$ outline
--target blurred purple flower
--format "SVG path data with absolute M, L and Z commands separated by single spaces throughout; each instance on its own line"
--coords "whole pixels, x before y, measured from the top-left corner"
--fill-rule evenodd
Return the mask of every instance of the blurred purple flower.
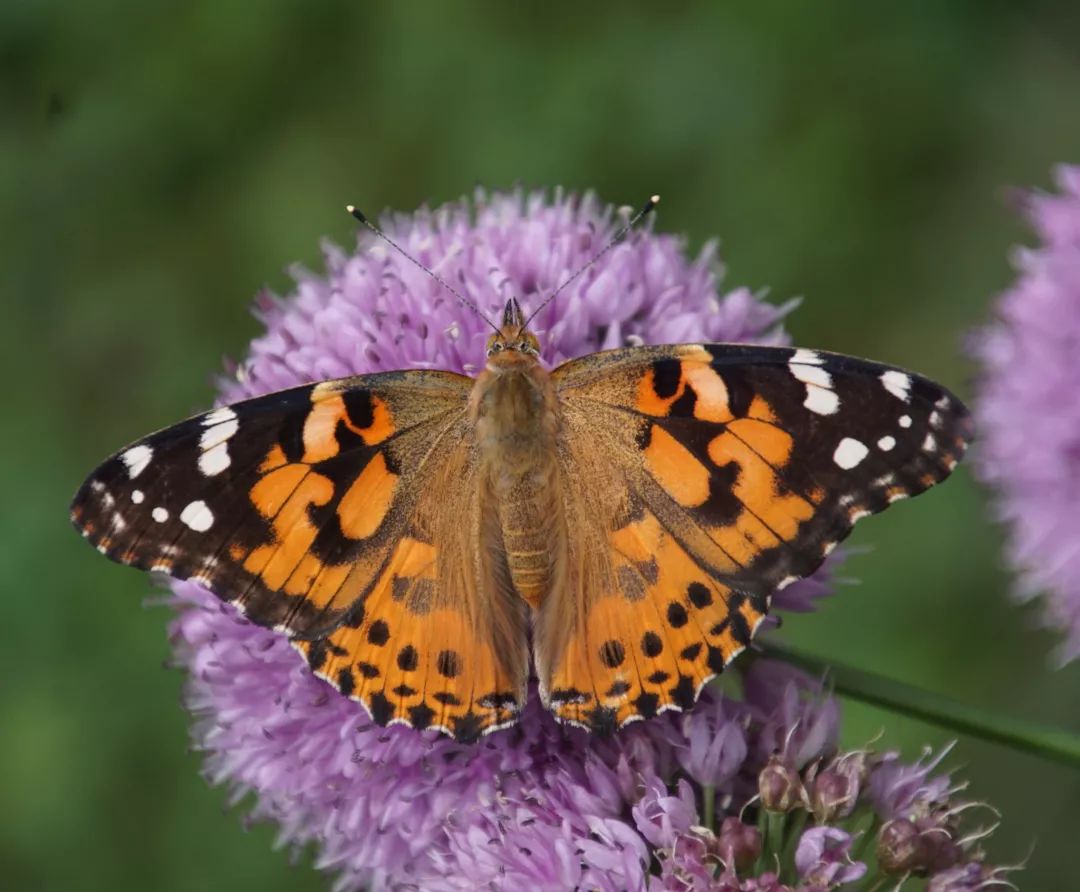
M 807 674 L 794 670 L 782 662 L 762 661 L 751 666 L 745 674 L 744 688 L 748 710 L 760 726 L 755 738 L 756 761 L 762 766 L 774 752 L 787 765 L 798 771 L 812 762 L 835 754 L 839 733 L 839 704 L 834 698 L 821 698 L 821 685 Z
M 719 787 L 728 783 L 744 765 L 748 750 L 745 731 L 740 720 L 745 712 L 741 705 L 726 699 L 711 689 L 705 689 L 692 712 L 683 716 L 680 723 L 683 739 L 676 752 L 679 763 L 688 776 L 703 786 Z
M 913 763 L 902 762 L 898 753 L 890 752 L 880 757 L 870 776 L 868 794 L 876 812 L 885 819 L 917 817 L 928 812 L 940 803 L 946 802 L 951 794 L 958 791 L 952 787 L 949 775 L 932 775 L 948 751 L 935 755 L 926 749 L 920 758 Z
M 820 826 L 805 831 L 800 838 L 795 855 L 795 864 L 801 879 L 815 889 L 831 889 L 858 881 L 867 873 L 867 866 L 861 862 L 853 861 L 850 855 L 852 838 L 850 834 L 836 827 Z
M 1080 391 L 1080 167 L 1060 167 L 1057 172 L 1060 195 L 1033 194 L 1022 197 L 1025 212 L 1043 242 L 1038 248 L 1016 250 L 1017 282 L 998 300 L 996 321 L 973 338 L 973 351 L 983 366 L 974 410 L 981 436 L 977 465 L 981 478 L 996 490 L 998 514 L 1008 528 L 1008 555 L 1019 573 L 1018 596 L 1025 600 L 1046 592 L 1046 623 L 1067 633 L 1059 655 L 1063 662 L 1080 656 L 1080 534 L 1075 507 L 1080 499 Z
M 926 892 L 982 892 L 1008 889 L 1017 890 L 1016 886 L 1007 880 L 1007 874 L 1013 869 L 1007 868 L 991 868 L 976 860 L 938 873 L 931 877 L 926 887 Z
M 316 678 L 282 636 L 247 622 L 199 586 L 174 581 L 172 637 L 178 662 L 188 670 L 187 703 L 195 718 L 193 736 L 211 782 L 229 785 L 236 803 L 253 794 L 252 818 L 276 822 L 282 842 L 315 848 L 317 867 L 336 874 L 338 889 L 677 889 L 786 890 L 775 874 L 740 878 L 761 852 L 761 834 L 736 816 L 745 806 L 753 820 L 759 773 L 774 754 L 804 781 L 836 755 L 839 711 L 817 682 L 795 669 L 763 660 L 739 662 L 745 676 L 742 701 L 707 692 L 694 712 L 638 723 L 605 740 L 558 724 L 532 694 L 518 725 L 467 746 L 430 732 L 375 726 L 362 707 Z M 356 373 L 422 366 L 468 371 L 482 359 L 486 325 L 398 254 L 362 235 L 360 251 L 350 254 L 328 246 L 326 276 L 296 271 L 297 291 L 285 300 L 263 294 L 257 308 L 266 330 L 221 389 L 222 404 L 306 382 Z M 770 307 L 743 289 L 719 297 L 712 246 L 690 262 L 677 239 L 643 230 L 610 252 L 541 313 L 536 324 L 548 363 L 625 343 L 703 340 L 785 342 L 780 323 L 787 308 Z M 510 294 L 533 302 L 585 262 L 611 236 L 620 216 L 592 198 L 520 192 L 477 196 L 471 201 L 384 221 L 390 236 L 486 309 L 496 314 Z M 818 579 L 789 586 L 777 607 L 808 608 L 826 589 Z M 899 804 L 909 786 L 899 772 L 878 782 L 883 802 Z M 706 798 L 716 804 L 721 833 L 703 825 Z M 823 843 L 807 857 L 831 870 L 833 849 Z M 930 784 L 917 769 L 916 790 Z

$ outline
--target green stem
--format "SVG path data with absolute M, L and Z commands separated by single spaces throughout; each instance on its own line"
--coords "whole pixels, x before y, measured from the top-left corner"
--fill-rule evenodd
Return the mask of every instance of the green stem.
M 758 875 L 765 870 L 775 870 L 783 847 L 784 831 L 787 814 L 772 812 L 762 808 L 759 812 L 758 826 L 763 838 L 763 845 L 762 852 L 755 866 L 754 875 Z
M 704 825 L 715 833 L 719 829 L 714 825 L 715 813 L 715 787 L 706 784 L 703 788 L 703 809 Z
M 780 871 L 782 880 L 793 884 L 797 878 L 795 874 L 795 853 L 804 828 L 808 819 L 808 812 L 800 808 L 790 814 L 783 850 L 780 859 Z
M 953 731 L 996 743 L 1080 770 L 1080 735 L 1056 728 L 1044 726 L 1005 716 L 995 715 L 937 694 L 873 673 L 825 660 L 788 646 L 769 641 L 765 645 L 766 654 L 786 661 L 818 676 L 829 674 L 836 690 L 841 695 L 925 721 Z

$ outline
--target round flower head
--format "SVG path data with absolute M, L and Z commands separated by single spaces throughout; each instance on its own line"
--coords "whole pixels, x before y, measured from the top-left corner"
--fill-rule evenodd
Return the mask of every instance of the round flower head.
M 281 634 L 251 624 L 196 584 L 172 582 L 178 613 L 171 630 L 178 657 L 190 674 L 186 701 L 198 720 L 193 732 L 211 780 L 256 795 L 253 817 L 277 821 L 285 841 L 317 844 L 319 867 L 338 873 L 341 888 L 398 886 L 472 889 L 491 882 L 533 888 L 641 888 L 654 846 L 670 844 L 687 823 L 688 787 L 667 795 L 664 782 L 681 763 L 697 778 L 718 783 L 734 775 L 746 752 L 741 729 L 714 698 L 707 698 L 699 729 L 669 716 L 638 724 L 606 740 L 560 725 L 538 704 L 534 690 L 517 726 L 466 746 L 430 732 L 374 725 L 362 707 L 315 677 Z M 232 377 L 220 385 L 223 404 L 308 382 L 358 373 L 424 367 L 470 372 L 482 363 L 488 325 L 399 253 L 363 232 L 357 252 L 326 248 L 326 275 L 296 272 L 296 292 L 285 299 L 260 296 L 257 313 L 266 327 Z M 533 323 L 548 365 L 597 350 L 626 344 L 713 340 L 783 343 L 782 309 L 763 304 L 744 288 L 720 297 L 712 245 L 691 261 L 676 238 L 641 230 L 611 250 L 542 310 Z M 518 193 L 475 196 L 472 201 L 383 220 L 385 230 L 398 244 L 492 316 L 514 295 L 528 311 L 592 257 L 621 223 L 620 214 L 590 197 Z M 818 581 L 802 602 L 821 594 Z M 788 588 L 788 597 L 798 602 L 798 585 Z
M 806 674 L 761 659 L 743 666 L 744 700 L 735 700 L 707 690 L 695 711 L 636 723 L 605 738 L 557 723 L 532 690 L 517 724 L 470 744 L 401 726 L 379 727 L 360 705 L 316 677 L 283 635 L 248 622 L 196 584 L 172 582 L 177 617 L 171 626 L 178 662 L 188 670 L 187 704 L 197 718 L 193 733 L 212 781 L 229 785 L 239 797 L 254 792 L 253 817 L 277 822 L 284 842 L 315 845 L 318 866 L 337 875 L 339 888 L 526 889 L 728 888 L 784 889 L 774 874 L 744 878 L 762 848 L 762 835 L 739 819 L 742 808 L 760 812 L 761 778 L 769 765 L 787 772 L 800 794 L 789 808 L 808 809 L 818 769 L 826 770 L 829 816 L 853 813 L 864 787 L 893 802 L 907 786 L 902 778 L 864 785 L 861 774 L 839 776 L 854 757 L 837 755 L 839 706 Z M 220 391 L 223 404 L 312 381 L 368 372 L 423 367 L 469 372 L 482 365 L 488 325 L 401 254 L 364 232 L 356 253 L 327 248 L 325 276 L 298 272 L 296 292 L 283 300 L 264 294 L 257 309 L 266 329 Z M 689 260 L 677 239 L 643 229 L 610 250 L 540 311 L 532 326 L 547 364 L 623 344 L 717 341 L 785 342 L 780 323 L 785 310 L 762 303 L 744 289 L 719 296 L 712 248 Z M 533 308 L 598 252 L 621 222 L 619 213 L 586 197 L 519 193 L 475 196 L 473 201 L 383 220 L 388 235 L 485 312 L 495 316 L 510 296 Z M 795 851 L 798 871 L 823 889 L 849 883 L 864 869 L 849 857 L 851 830 L 810 831 Z M 775 606 L 804 611 L 826 590 L 819 579 L 789 586 Z
M 1025 210 L 1043 243 L 1037 248 L 1016 251 L 1017 282 L 997 302 L 997 320 L 974 338 L 974 350 L 983 367 L 975 409 L 981 440 L 978 467 L 983 479 L 996 490 L 999 516 L 1007 523 L 1009 556 L 1019 573 L 1018 595 L 1025 600 L 1045 591 L 1047 623 L 1067 633 L 1060 655 L 1064 661 L 1080 656 L 1080 550 L 1076 506 L 1080 498 L 1080 354 L 1080 172 L 1080 167 L 1061 167 L 1057 175 L 1062 194 L 1024 196 Z

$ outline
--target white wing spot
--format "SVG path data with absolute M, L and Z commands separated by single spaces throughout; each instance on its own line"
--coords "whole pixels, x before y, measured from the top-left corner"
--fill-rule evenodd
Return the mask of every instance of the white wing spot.
M 203 421 L 205 428 L 200 438 L 199 446 L 203 451 L 198 460 L 199 469 L 204 476 L 214 476 L 229 468 L 231 461 L 227 447 L 228 440 L 237 432 L 239 425 L 235 412 L 226 406 L 209 414 Z
M 203 419 L 202 423 L 205 428 L 210 428 L 223 423 L 231 421 L 235 421 L 237 417 L 235 411 L 229 407 L 222 407 L 207 414 Z
M 803 404 L 808 410 L 821 415 L 831 415 L 837 412 L 840 404 L 838 396 L 832 389 L 832 377 L 821 365 L 823 359 L 813 351 L 799 349 L 788 363 L 791 374 L 799 381 L 806 385 L 806 396 Z
M 904 415 L 899 418 L 899 426 L 906 429 L 912 427 L 912 418 L 908 415 Z
M 788 364 L 815 365 L 822 365 L 824 360 L 816 351 L 800 348 L 795 351 Z
M 131 494 L 131 501 L 135 504 L 141 504 L 144 500 L 145 497 L 143 492 L 138 489 L 134 489 Z
M 228 441 L 237 431 L 239 427 L 238 421 L 234 418 L 222 422 L 211 427 L 207 427 L 203 432 L 200 438 L 200 448 L 204 450 L 210 449 L 220 443 Z
M 148 465 L 153 455 L 153 450 L 148 446 L 144 444 L 140 444 L 132 447 L 119 455 L 121 459 L 127 466 L 130 479 L 137 478 Z
M 846 436 L 841 440 L 834 453 L 833 459 L 836 464 L 843 469 L 848 470 L 855 468 L 868 454 L 868 448 L 860 441 Z
M 924 451 L 931 452 L 937 450 L 937 442 L 933 434 L 928 433 L 922 444 L 922 448 Z
M 805 408 L 819 415 L 831 415 L 837 412 L 840 404 L 839 397 L 834 391 L 819 387 L 807 385 L 807 394 L 803 404 Z
M 911 380 L 910 376 L 903 372 L 896 370 L 889 370 L 882 373 L 880 377 L 882 384 L 886 390 L 898 398 L 904 401 L 909 401 L 909 393 L 911 384 Z
M 832 380 L 830 375 L 825 369 L 818 366 L 803 364 L 797 364 L 793 362 L 788 364 L 791 372 L 796 379 L 804 383 L 811 384 L 826 388 L 831 388 L 832 384 Z
M 196 532 L 202 532 L 210 529 L 214 521 L 213 515 L 203 500 L 197 500 L 188 504 L 180 513 L 180 521 Z
M 880 449 L 884 451 L 890 451 L 895 447 L 896 441 L 894 437 L 890 436 L 885 436 L 877 441 L 877 444 Z
M 231 462 L 226 442 L 222 441 L 200 455 L 198 461 L 200 472 L 205 476 L 214 476 L 224 471 L 230 466 Z M 207 434 L 213 431 L 208 429 Z
M 169 513 L 165 508 L 158 506 L 153 509 L 151 513 L 153 520 L 159 523 L 163 523 L 169 519 Z
M 929 422 L 932 427 L 936 428 L 940 428 L 944 417 L 936 410 L 929 415 Z

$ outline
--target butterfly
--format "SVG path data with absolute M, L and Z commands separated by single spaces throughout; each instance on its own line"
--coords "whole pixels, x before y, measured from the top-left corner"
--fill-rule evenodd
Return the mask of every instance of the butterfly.
M 214 409 L 140 439 L 99 465 L 78 491 L 71 507 L 72 523 L 101 553 L 123 564 L 197 581 L 256 623 L 284 633 L 317 675 L 362 704 L 376 722 L 442 731 L 466 742 L 517 721 L 534 672 L 542 702 L 561 721 L 601 732 L 694 704 L 704 685 L 750 644 L 777 590 L 814 572 L 859 519 L 944 480 L 960 460 L 973 432 L 968 410 L 950 391 L 916 374 L 861 359 L 806 349 L 711 343 L 625 347 L 576 358 L 548 371 L 517 299 L 510 299 L 486 347 L 486 366 L 477 377 L 420 369 L 361 375 L 302 386 Z

